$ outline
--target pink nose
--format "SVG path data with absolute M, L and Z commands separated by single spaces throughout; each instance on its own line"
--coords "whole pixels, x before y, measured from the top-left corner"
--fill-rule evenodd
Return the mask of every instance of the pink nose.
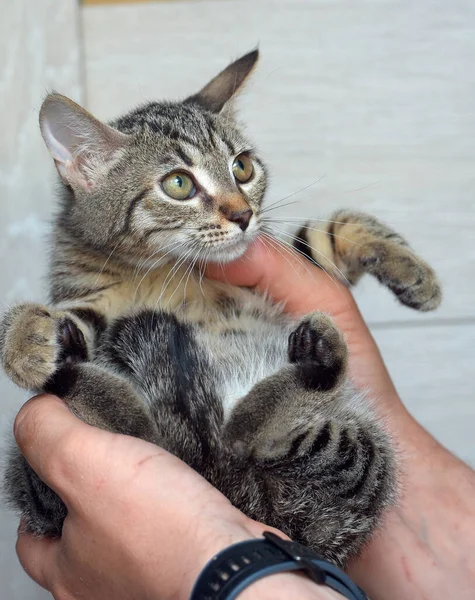
M 232 212 L 226 215 L 226 218 L 230 221 L 238 224 L 241 230 L 244 231 L 247 229 L 251 218 L 254 212 L 250 209 L 240 211 Z

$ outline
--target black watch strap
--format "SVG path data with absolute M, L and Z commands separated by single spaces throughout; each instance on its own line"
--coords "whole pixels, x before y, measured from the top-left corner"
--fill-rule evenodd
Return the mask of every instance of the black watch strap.
M 336 591 L 349 600 L 367 600 L 366 595 L 342 570 L 331 564 L 309 549 L 295 542 L 287 541 L 270 532 L 264 532 L 264 539 L 251 540 L 236 544 L 226 549 L 213 558 L 204 568 L 193 589 L 190 600 L 233 600 L 252 583 L 268 575 L 289 571 L 302 571 L 317 584 L 326 586 Z

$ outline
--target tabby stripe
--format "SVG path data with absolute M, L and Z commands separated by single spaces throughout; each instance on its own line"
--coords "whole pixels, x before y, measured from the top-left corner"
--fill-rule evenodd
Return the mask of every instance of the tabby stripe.
M 230 154 L 234 155 L 236 154 L 236 150 L 235 148 L 229 140 L 225 138 L 223 138 L 223 140 L 228 149 L 230 153 Z
M 363 438 L 360 448 L 364 451 L 365 458 L 363 460 L 365 461 L 363 471 L 354 484 L 348 488 L 342 493 L 339 495 L 345 498 L 351 498 L 359 495 L 367 480 L 374 463 L 375 455 L 375 449 L 372 442 L 367 438 Z
M 114 283 L 103 286 L 93 288 L 81 287 L 71 287 L 65 288 L 59 285 L 59 294 L 58 289 L 54 290 L 54 302 L 57 303 L 58 301 L 71 300 L 78 300 L 109 289 L 120 284 L 122 282 L 114 282 Z
M 134 211 L 143 199 L 150 191 L 147 187 L 147 189 L 143 190 L 138 194 L 136 196 L 130 203 L 127 210 L 122 231 L 121 229 L 120 234 L 124 235 L 128 233 L 130 229 L 132 219 Z
M 175 131 L 172 131 L 169 137 L 170 139 L 182 142 L 188 144 L 193 147 L 197 147 L 196 141 L 186 135 L 182 133 L 177 130 L 173 130 Z
M 163 134 L 165 136 L 169 136 L 172 131 L 172 125 L 168 122 L 166 122 L 161 125 L 161 130 L 160 128 L 160 124 L 156 124 L 158 125 L 153 129 L 156 131 Z
M 296 238 L 293 243 L 294 246 L 298 252 L 302 253 L 302 255 L 306 257 L 315 265 L 321 267 L 316 261 L 312 255 L 307 236 L 307 230 L 306 226 L 303 226 L 296 235 Z
M 86 308 L 82 309 L 72 309 L 68 311 L 79 319 L 83 322 L 91 326 L 95 333 L 97 339 L 103 332 L 107 326 L 106 320 L 104 316 L 96 311 L 90 308 Z
M 152 234 L 167 231 L 172 231 L 181 229 L 182 225 L 176 225 L 178 226 L 168 227 L 157 227 L 146 231 L 143 236 L 142 239 L 148 239 Z
M 216 148 L 215 139 L 214 140 L 215 133 L 215 129 L 212 121 L 206 114 L 205 116 L 205 120 L 206 128 L 210 144 L 212 148 Z
M 306 439 L 308 434 L 306 433 L 302 433 L 296 437 L 292 443 L 287 455 L 288 458 L 292 457 L 297 454 L 302 444 L 305 440 Z
M 100 268 L 96 266 L 91 265 L 87 265 L 86 263 L 71 261 L 66 264 L 62 264 L 63 267 L 68 268 L 75 267 L 85 273 L 89 273 L 93 274 L 98 275 L 99 273 L 112 276 L 118 276 L 118 273 L 110 270 L 106 268 Z M 55 276 L 59 275 L 66 276 L 71 276 L 71 271 L 56 271 L 56 268 L 54 271 Z
M 192 167 L 193 166 L 193 162 L 191 158 L 179 147 L 178 147 L 174 149 L 176 153 L 179 157 L 188 167 Z
M 330 238 L 331 249 L 332 249 L 333 256 L 338 256 L 338 253 L 336 247 L 335 227 L 335 223 L 332 221 L 329 225 L 328 230 L 327 232 Z
M 327 422 L 321 429 L 318 434 L 313 443 L 309 451 L 309 455 L 312 456 L 324 450 L 327 446 L 330 440 L 331 436 L 331 423 Z
M 351 440 L 347 431 L 348 430 L 343 430 L 340 436 L 338 451 L 339 456 L 343 457 L 343 461 L 335 465 L 335 470 L 342 472 L 345 471 L 349 471 L 355 464 L 357 457 L 357 453 L 354 447 L 355 446 L 351 444 Z

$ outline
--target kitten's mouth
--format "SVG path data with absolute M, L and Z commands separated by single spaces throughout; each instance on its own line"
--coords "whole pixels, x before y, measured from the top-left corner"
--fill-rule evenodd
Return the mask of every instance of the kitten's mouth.
M 204 242 L 200 251 L 202 258 L 205 262 L 219 262 L 224 263 L 231 262 L 239 258 L 245 253 L 249 246 L 256 238 L 258 234 L 257 228 L 254 232 L 248 232 L 244 235 L 236 237 L 232 239 L 224 239 L 217 241 Z

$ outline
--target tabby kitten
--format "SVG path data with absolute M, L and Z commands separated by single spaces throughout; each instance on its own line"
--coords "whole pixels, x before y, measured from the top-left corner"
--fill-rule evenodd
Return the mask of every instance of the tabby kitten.
M 181 102 L 149 103 L 106 125 L 67 98 L 53 93 L 45 99 L 40 115 L 40 129 L 62 179 L 61 206 L 55 225 L 51 266 L 51 302 L 48 306 L 26 303 L 11 308 L 0 323 L 0 352 L 5 372 L 22 388 L 58 394 L 83 421 L 110 431 L 132 435 L 160 445 L 196 469 L 250 517 L 278 528 L 341 566 L 361 549 L 395 497 L 395 462 L 388 437 L 372 413 L 363 394 L 355 390 L 349 382 L 345 339 L 328 316 L 314 312 L 298 322 L 255 292 L 202 278 L 198 266 L 205 261 L 230 261 L 242 255 L 260 231 L 267 169 L 233 116 L 231 104 L 258 60 L 255 50 L 228 66 L 198 93 Z M 355 283 L 363 273 L 371 273 L 392 290 L 404 305 L 428 311 L 440 304 L 440 288 L 432 269 L 416 256 L 400 236 L 371 217 L 342 210 L 333 216 L 325 231 L 303 228 L 296 247 L 327 271 Z M 31 470 L 15 446 L 11 455 L 5 481 L 8 499 L 21 513 L 29 530 L 40 537 L 60 535 L 66 512 L 64 504 Z

